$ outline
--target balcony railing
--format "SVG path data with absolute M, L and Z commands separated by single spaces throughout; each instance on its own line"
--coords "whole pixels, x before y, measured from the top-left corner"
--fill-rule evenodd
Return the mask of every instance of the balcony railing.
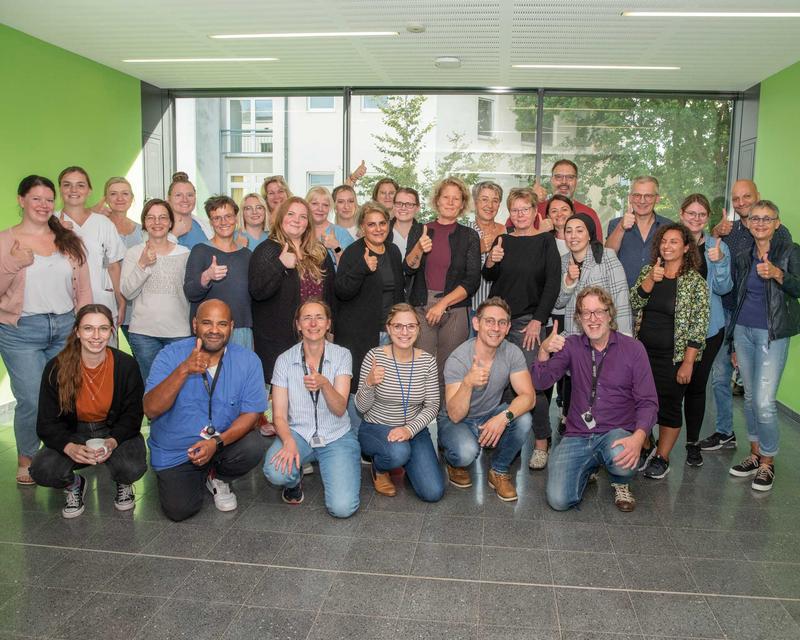
M 220 130 L 220 145 L 223 154 L 273 154 L 273 133 L 271 129 L 264 129 L 262 130 Z

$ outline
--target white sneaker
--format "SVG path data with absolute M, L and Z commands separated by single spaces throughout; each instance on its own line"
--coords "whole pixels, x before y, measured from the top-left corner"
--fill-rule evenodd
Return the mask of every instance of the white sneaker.
M 534 448 L 532 455 L 529 461 L 529 466 L 531 469 L 538 470 L 544 469 L 547 465 L 549 454 L 548 450 L 538 449 Z
M 302 466 L 302 472 L 303 476 L 310 475 L 314 473 L 314 469 L 312 464 L 311 463 L 307 463 Z
M 236 495 L 230 489 L 229 484 L 216 478 L 209 474 L 205 485 L 214 498 L 214 502 L 217 509 L 224 512 L 235 510 L 238 505 Z

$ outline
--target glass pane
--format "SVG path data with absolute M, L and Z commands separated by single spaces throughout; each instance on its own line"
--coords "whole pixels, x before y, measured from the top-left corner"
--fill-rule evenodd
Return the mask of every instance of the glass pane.
M 334 96 L 315 96 L 308 98 L 308 108 L 311 110 L 334 110 Z
M 240 183 L 244 182 L 244 176 L 240 175 L 231 175 L 230 178 L 230 182 L 233 183 Z
M 243 188 L 240 187 L 230 188 L 229 194 L 232 199 L 236 202 L 240 202 L 245 192 Z
M 251 128 L 251 101 L 248 99 L 234 99 L 230 101 L 230 129 L 247 129 Z
M 272 100 L 257 100 L 255 102 L 255 126 L 259 129 L 271 127 L 273 118 L 272 109 Z
M 377 110 L 386 105 L 387 104 L 388 96 L 370 96 L 366 95 L 362 97 L 362 109 L 367 110 Z
M 478 99 L 478 135 L 480 136 L 489 137 L 493 135 L 493 101 L 486 99 Z
M 307 185 L 309 189 L 318 186 L 324 186 L 331 189 L 335 186 L 335 177 L 333 173 L 323 173 L 315 172 L 308 174 L 308 178 Z

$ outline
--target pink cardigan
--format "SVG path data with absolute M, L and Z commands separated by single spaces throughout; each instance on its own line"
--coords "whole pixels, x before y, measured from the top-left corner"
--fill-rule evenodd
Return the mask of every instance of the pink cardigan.
M 15 240 L 10 228 L 0 232 L 0 323 L 16 326 L 21 315 L 23 302 L 26 274 L 26 268 L 10 255 Z M 92 303 L 92 295 L 88 265 L 86 261 L 81 265 L 68 256 L 73 272 L 72 278 L 73 290 L 73 301 L 76 311 L 86 304 Z

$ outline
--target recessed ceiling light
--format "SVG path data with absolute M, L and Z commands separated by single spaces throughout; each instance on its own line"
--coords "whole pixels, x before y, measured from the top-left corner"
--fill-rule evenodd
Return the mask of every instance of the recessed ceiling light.
M 290 38 L 324 38 L 347 37 L 366 37 L 397 36 L 400 34 L 396 31 L 358 31 L 354 32 L 323 32 L 269 33 L 237 34 L 222 34 L 210 35 L 209 37 L 213 39 L 267 39 Z
M 270 62 L 279 60 L 278 58 L 270 57 L 229 57 L 223 58 L 165 58 L 143 59 L 124 59 L 123 62 L 130 63 L 184 63 L 207 62 Z
M 746 12 L 696 11 L 624 11 L 621 16 L 628 17 L 694 17 L 747 18 L 785 18 L 800 17 L 800 12 Z
M 424 24 L 416 22 L 410 22 L 406 24 L 406 30 L 410 33 L 417 33 L 415 34 L 423 33 L 427 30 Z
M 458 57 L 450 56 L 442 56 L 436 58 L 434 62 L 437 68 L 445 69 L 449 69 L 458 68 L 461 66 L 461 61 Z
M 680 70 L 679 66 L 653 66 L 631 65 L 590 65 L 568 64 L 514 64 L 511 68 L 526 69 L 563 69 L 586 70 Z

